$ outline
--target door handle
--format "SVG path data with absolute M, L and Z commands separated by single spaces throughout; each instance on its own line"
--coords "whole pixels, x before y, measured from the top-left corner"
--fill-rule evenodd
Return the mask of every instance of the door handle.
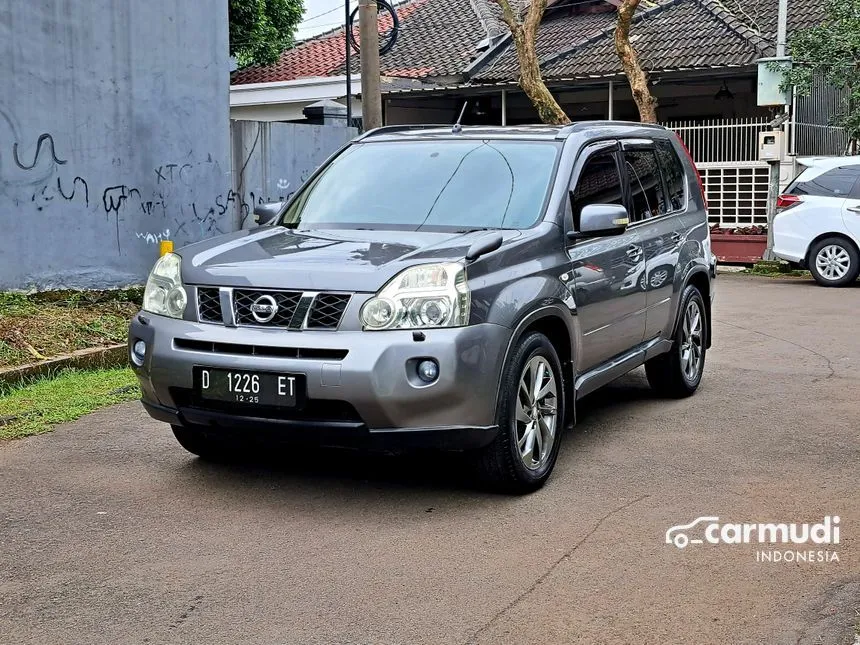
M 860 214 L 860 206 L 856 207 L 848 207 L 847 210 L 857 214 Z
M 674 232 L 670 235 L 670 238 L 673 242 L 677 242 L 681 240 L 682 235 L 678 232 Z
M 629 258 L 633 259 L 637 259 L 642 255 L 643 249 L 638 246 L 632 245 L 627 248 L 626 253 Z

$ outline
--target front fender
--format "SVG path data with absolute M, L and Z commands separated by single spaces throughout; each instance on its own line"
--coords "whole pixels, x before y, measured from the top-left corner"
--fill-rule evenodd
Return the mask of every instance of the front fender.
M 492 299 L 486 311 L 486 322 L 497 324 L 514 329 L 535 310 L 547 306 L 557 306 L 561 315 L 568 317 L 575 315 L 576 307 L 573 295 L 562 282 L 549 276 L 535 275 L 518 280 L 503 287 Z
M 546 275 L 532 275 L 507 285 L 498 292 L 486 311 L 487 321 L 507 327 L 513 330 L 502 361 L 503 370 L 515 346 L 529 328 L 547 318 L 553 318 L 561 321 L 565 328 L 570 349 L 571 373 L 565 377 L 572 377 L 575 370 L 575 356 L 579 355 L 580 344 L 578 322 L 574 297 L 563 282 Z M 569 400 L 572 389 L 568 388 Z

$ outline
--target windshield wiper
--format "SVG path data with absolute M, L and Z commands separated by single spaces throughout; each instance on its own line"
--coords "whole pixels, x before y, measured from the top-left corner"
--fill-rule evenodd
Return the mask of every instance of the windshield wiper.
M 490 231 L 503 230 L 498 227 L 477 227 L 475 228 L 470 228 L 456 229 L 455 232 L 464 234 L 482 231 Z

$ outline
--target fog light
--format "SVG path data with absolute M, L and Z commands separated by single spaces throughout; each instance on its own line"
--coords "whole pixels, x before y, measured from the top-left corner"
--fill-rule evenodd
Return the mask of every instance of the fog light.
M 417 367 L 417 372 L 420 379 L 425 382 L 431 383 L 438 378 L 439 370 L 438 364 L 433 360 L 422 360 Z
M 141 340 L 137 340 L 132 347 L 132 359 L 135 365 L 139 366 L 143 365 L 146 353 L 146 343 Z

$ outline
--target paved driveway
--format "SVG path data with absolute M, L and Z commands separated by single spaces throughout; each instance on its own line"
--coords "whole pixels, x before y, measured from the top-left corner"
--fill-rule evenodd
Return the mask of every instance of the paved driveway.
M 860 616 L 860 546 L 860 288 L 830 291 L 805 282 L 720 276 L 714 342 L 701 392 L 685 401 L 654 400 L 639 370 L 589 399 L 574 433 L 567 435 L 552 483 L 532 496 L 514 498 L 485 494 L 457 478 L 457 462 L 446 458 L 385 459 L 300 452 L 282 455 L 276 463 L 221 466 L 200 463 L 176 446 L 167 428 L 147 418 L 136 403 L 107 409 L 44 436 L 0 445 L 0 643 L 200 643 L 307 644 L 804 643 L 853 642 L 853 624 Z M 667 527 L 712 514 L 724 521 L 819 522 L 824 515 L 840 515 L 839 563 L 757 563 L 755 545 L 692 545 L 683 550 L 662 543 Z

